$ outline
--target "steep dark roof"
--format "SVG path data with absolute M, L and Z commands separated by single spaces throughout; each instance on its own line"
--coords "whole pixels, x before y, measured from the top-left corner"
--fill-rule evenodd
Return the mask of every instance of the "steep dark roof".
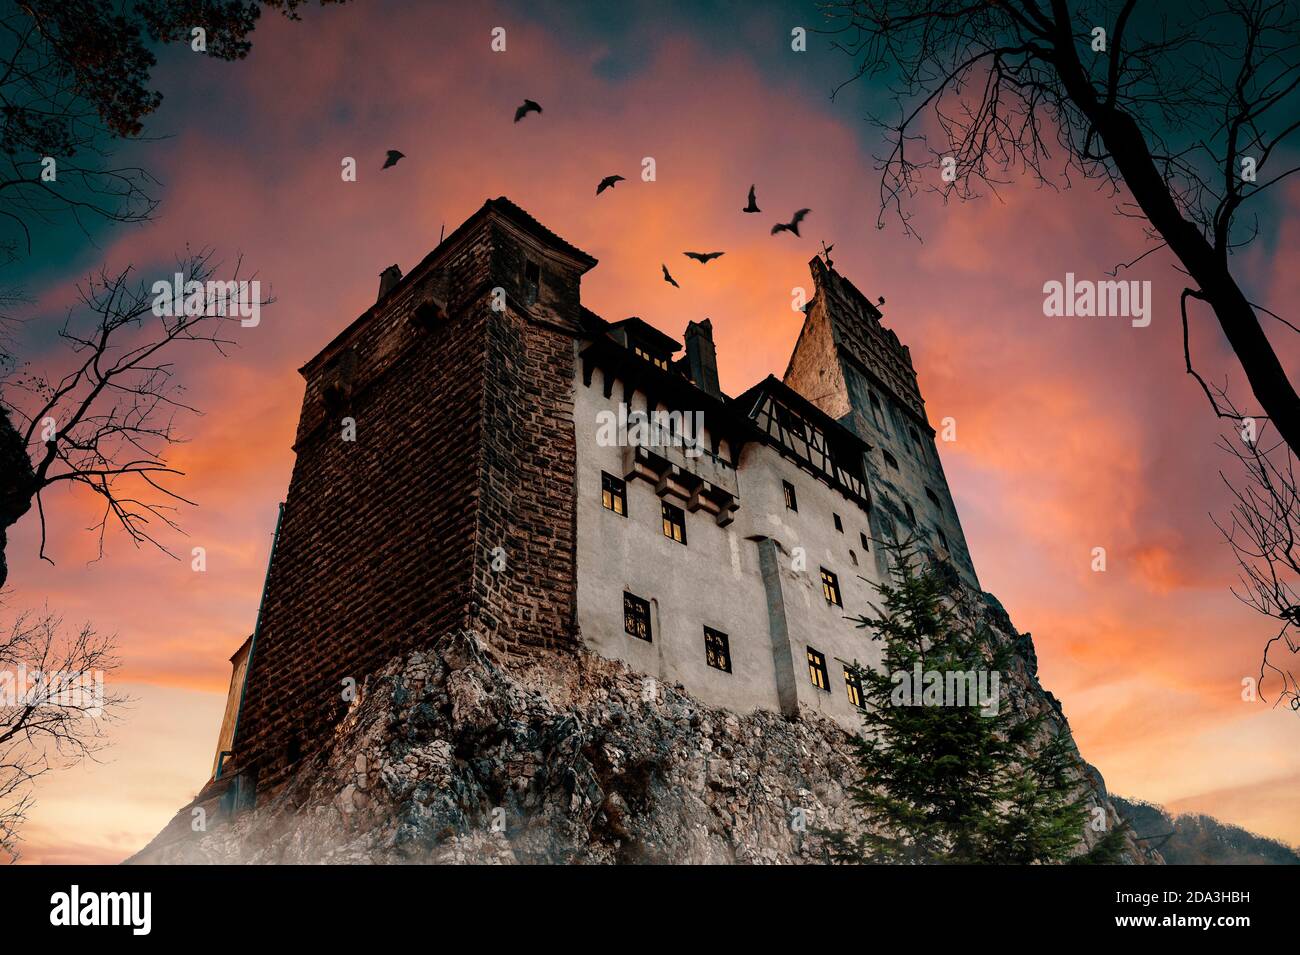
M 633 335 L 649 345 L 661 348 L 670 353 L 680 350 L 682 346 L 680 342 L 646 322 L 641 318 L 633 316 L 610 324 L 610 328 L 618 328 L 625 327 L 631 331 Z

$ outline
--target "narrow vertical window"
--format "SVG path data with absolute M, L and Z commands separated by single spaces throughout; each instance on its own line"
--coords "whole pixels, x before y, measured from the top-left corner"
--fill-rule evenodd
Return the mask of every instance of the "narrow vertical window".
M 864 696 L 859 674 L 852 667 L 845 667 L 844 672 L 846 691 L 849 701 L 854 707 L 860 708 L 864 706 Z
M 664 536 L 683 544 L 687 544 L 684 522 L 684 513 L 680 508 L 663 501 L 661 510 Z
M 538 300 L 540 289 L 541 274 L 539 264 L 526 260 L 524 274 L 524 286 L 523 291 L 525 304 L 531 305 Z
M 709 666 L 728 673 L 732 673 L 732 665 L 730 656 L 728 635 L 705 626 L 704 632 L 706 655 L 706 660 Z
M 652 642 L 650 605 L 648 601 L 630 593 L 624 591 L 624 604 L 625 632 L 629 635 L 648 642 Z
M 820 572 L 824 596 L 828 603 L 837 606 L 843 606 L 837 575 L 821 567 Z
M 844 531 L 842 521 L 839 515 L 833 512 L 833 519 L 835 530 L 841 533 Z
M 797 512 L 798 511 L 796 491 L 793 485 L 789 482 L 783 480 L 782 482 L 785 505 L 787 509 Z
M 860 539 L 862 547 L 865 551 L 870 551 L 869 540 L 865 532 L 860 532 Z
M 622 516 L 627 516 L 626 486 L 624 481 L 602 471 L 602 504 L 604 508 Z
M 869 392 L 869 398 L 874 419 L 877 425 L 882 431 L 885 430 L 885 423 L 882 409 L 880 401 L 874 393 Z
M 914 511 L 910 503 L 904 501 L 904 506 L 908 522 L 914 525 L 916 520 Z
M 829 692 L 829 682 L 825 659 L 822 654 L 811 647 L 807 647 L 807 656 L 810 678 L 813 685 L 822 690 Z
M 941 546 L 946 550 L 950 549 L 949 548 L 948 542 L 944 533 L 941 528 L 936 528 L 936 532 Z

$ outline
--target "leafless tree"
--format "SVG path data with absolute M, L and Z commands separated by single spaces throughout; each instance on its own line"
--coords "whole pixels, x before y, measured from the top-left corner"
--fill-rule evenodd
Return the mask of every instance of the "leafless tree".
M 881 158 L 881 223 L 892 212 L 912 231 L 905 202 L 927 188 L 958 199 L 970 198 L 1025 173 L 1054 188 L 1061 184 L 1052 154 L 1060 149 L 1066 182 L 1075 173 L 1110 185 L 1121 213 L 1144 220 L 1150 246 L 1128 264 L 1167 246 L 1187 276 L 1183 299 L 1204 303 L 1213 312 L 1262 411 L 1292 452 L 1300 451 L 1300 400 L 1262 323 L 1289 334 L 1298 328 L 1249 300 L 1232 268 L 1231 253 L 1258 232 L 1258 205 L 1300 167 L 1294 144 L 1300 121 L 1300 21 L 1293 0 L 1198 0 L 1173 5 L 1124 0 L 934 0 L 828 0 L 824 5 L 837 46 L 853 56 L 857 68 L 849 82 L 862 79 L 887 84 L 899 111 L 897 118 L 879 120 L 890 148 Z M 1216 416 L 1240 417 L 1205 391 Z
M 72 635 L 64 634 L 61 619 L 47 612 L 18 615 L 0 635 L 0 855 L 14 862 L 18 856 L 18 833 L 33 803 L 35 783 L 44 773 L 88 759 L 93 760 L 107 743 L 106 728 L 130 699 L 105 687 L 108 678 L 118 666 L 112 639 L 96 633 L 88 624 Z
M 241 278 L 238 263 L 229 279 L 209 281 L 215 270 L 210 251 L 182 257 L 175 269 L 183 289 L 197 283 L 188 308 L 174 309 L 171 294 L 155 295 L 152 282 L 137 279 L 130 267 L 117 272 L 99 271 L 79 287 L 79 304 L 72 308 L 59 335 L 67 345 L 68 368 L 58 376 L 17 372 L 0 385 L 0 402 L 9 407 L 31 469 L 26 489 L 40 519 L 39 557 L 49 561 L 45 491 L 66 482 L 100 497 L 103 517 L 91 528 L 97 532 L 101 556 L 107 528 L 116 524 L 137 544 L 150 543 L 171 554 L 159 535 L 164 528 L 178 529 L 172 515 L 179 503 L 190 503 L 168 485 L 181 472 L 166 463 L 167 448 L 181 440 L 174 426 L 178 414 L 199 414 L 174 376 L 177 352 L 186 346 L 208 348 L 222 355 L 234 342 L 232 325 L 243 320 L 234 297 Z M 257 297 L 258 310 L 272 299 Z M 248 295 L 261 288 L 249 282 Z M 163 281 L 174 284 L 170 274 Z
M 1235 554 L 1239 567 L 1239 582 L 1232 592 L 1241 602 L 1278 623 L 1279 631 L 1265 643 L 1259 678 L 1260 695 L 1267 700 L 1271 684 L 1278 684 L 1274 699 L 1300 712 L 1300 681 L 1293 669 L 1300 646 L 1295 633 L 1300 626 L 1300 479 L 1295 454 L 1263 424 L 1243 416 L 1239 432 L 1231 432 L 1220 440 L 1221 448 L 1236 461 L 1232 475 L 1220 473 L 1233 501 L 1226 517 L 1215 522 Z M 1236 410 L 1222 389 L 1215 389 L 1214 398 L 1226 408 Z

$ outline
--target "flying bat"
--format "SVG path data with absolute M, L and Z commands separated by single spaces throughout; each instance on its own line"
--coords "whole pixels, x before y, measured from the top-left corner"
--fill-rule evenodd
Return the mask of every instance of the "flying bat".
M 625 181 L 625 178 L 619 175 L 611 175 L 603 178 L 597 187 L 596 194 L 599 195 L 608 188 L 613 188 L 618 181 Z
M 397 150 L 387 150 L 385 164 L 380 168 L 386 169 L 395 165 L 400 159 L 405 158 L 404 154 Z
M 711 260 L 719 257 L 726 253 L 719 251 L 706 253 L 694 252 L 683 252 L 685 256 L 696 260 L 703 264 L 707 264 Z
M 679 285 L 667 270 L 666 265 L 662 265 L 663 275 L 665 281 L 677 288 L 681 288 Z
M 772 227 L 771 234 L 775 235 L 780 232 L 785 231 L 793 232 L 797 237 L 800 236 L 799 230 L 799 226 L 801 222 L 811 210 L 806 208 L 797 211 L 790 223 L 778 223 Z
M 741 211 L 745 213 L 756 213 L 761 211 L 756 204 L 755 186 L 751 185 L 748 195 L 748 205 Z
M 529 99 L 525 99 L 522 105 L 517 108 L 514 117 L 514 122 L 517 123 L 522 119 L 530 112 L 542 113 L 542 107 L 537 103 Z

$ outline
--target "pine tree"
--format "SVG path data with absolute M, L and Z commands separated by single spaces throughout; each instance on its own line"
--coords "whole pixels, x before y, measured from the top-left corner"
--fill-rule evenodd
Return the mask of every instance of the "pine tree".
M 894 562 L 890 582 L 880 585 L 881 598 L 873 616 L 858 620 L 883 647 L 880 669 L 854 664 L 864 695 L 863 734 L 854 741 L 860 776 L 849 788 L 864 823 L 861 833 L 826 832 L 834 861 L 925 864 L 998 863 L 1025 864 L 1068 860 L 1078 847 L 1089 811 L 1078 777 L 1078 760 L 1071 740 L 1038 715 L 1019 714 L 1008 704 L 1001 678 L 1010 665 L 1011 646 L 994 633 L 980 608 L 933 565 L 919 566 L 909 543 L 889 545 Z M 956 674 L 990 674 L 982 687 L 993 688 L 991 674 L 999 673 L 998 694 L 977 700 L 944 699 L 958 686 Z M 1080 861 L 1113 861 L 1123 840 L 1116 835 Z

